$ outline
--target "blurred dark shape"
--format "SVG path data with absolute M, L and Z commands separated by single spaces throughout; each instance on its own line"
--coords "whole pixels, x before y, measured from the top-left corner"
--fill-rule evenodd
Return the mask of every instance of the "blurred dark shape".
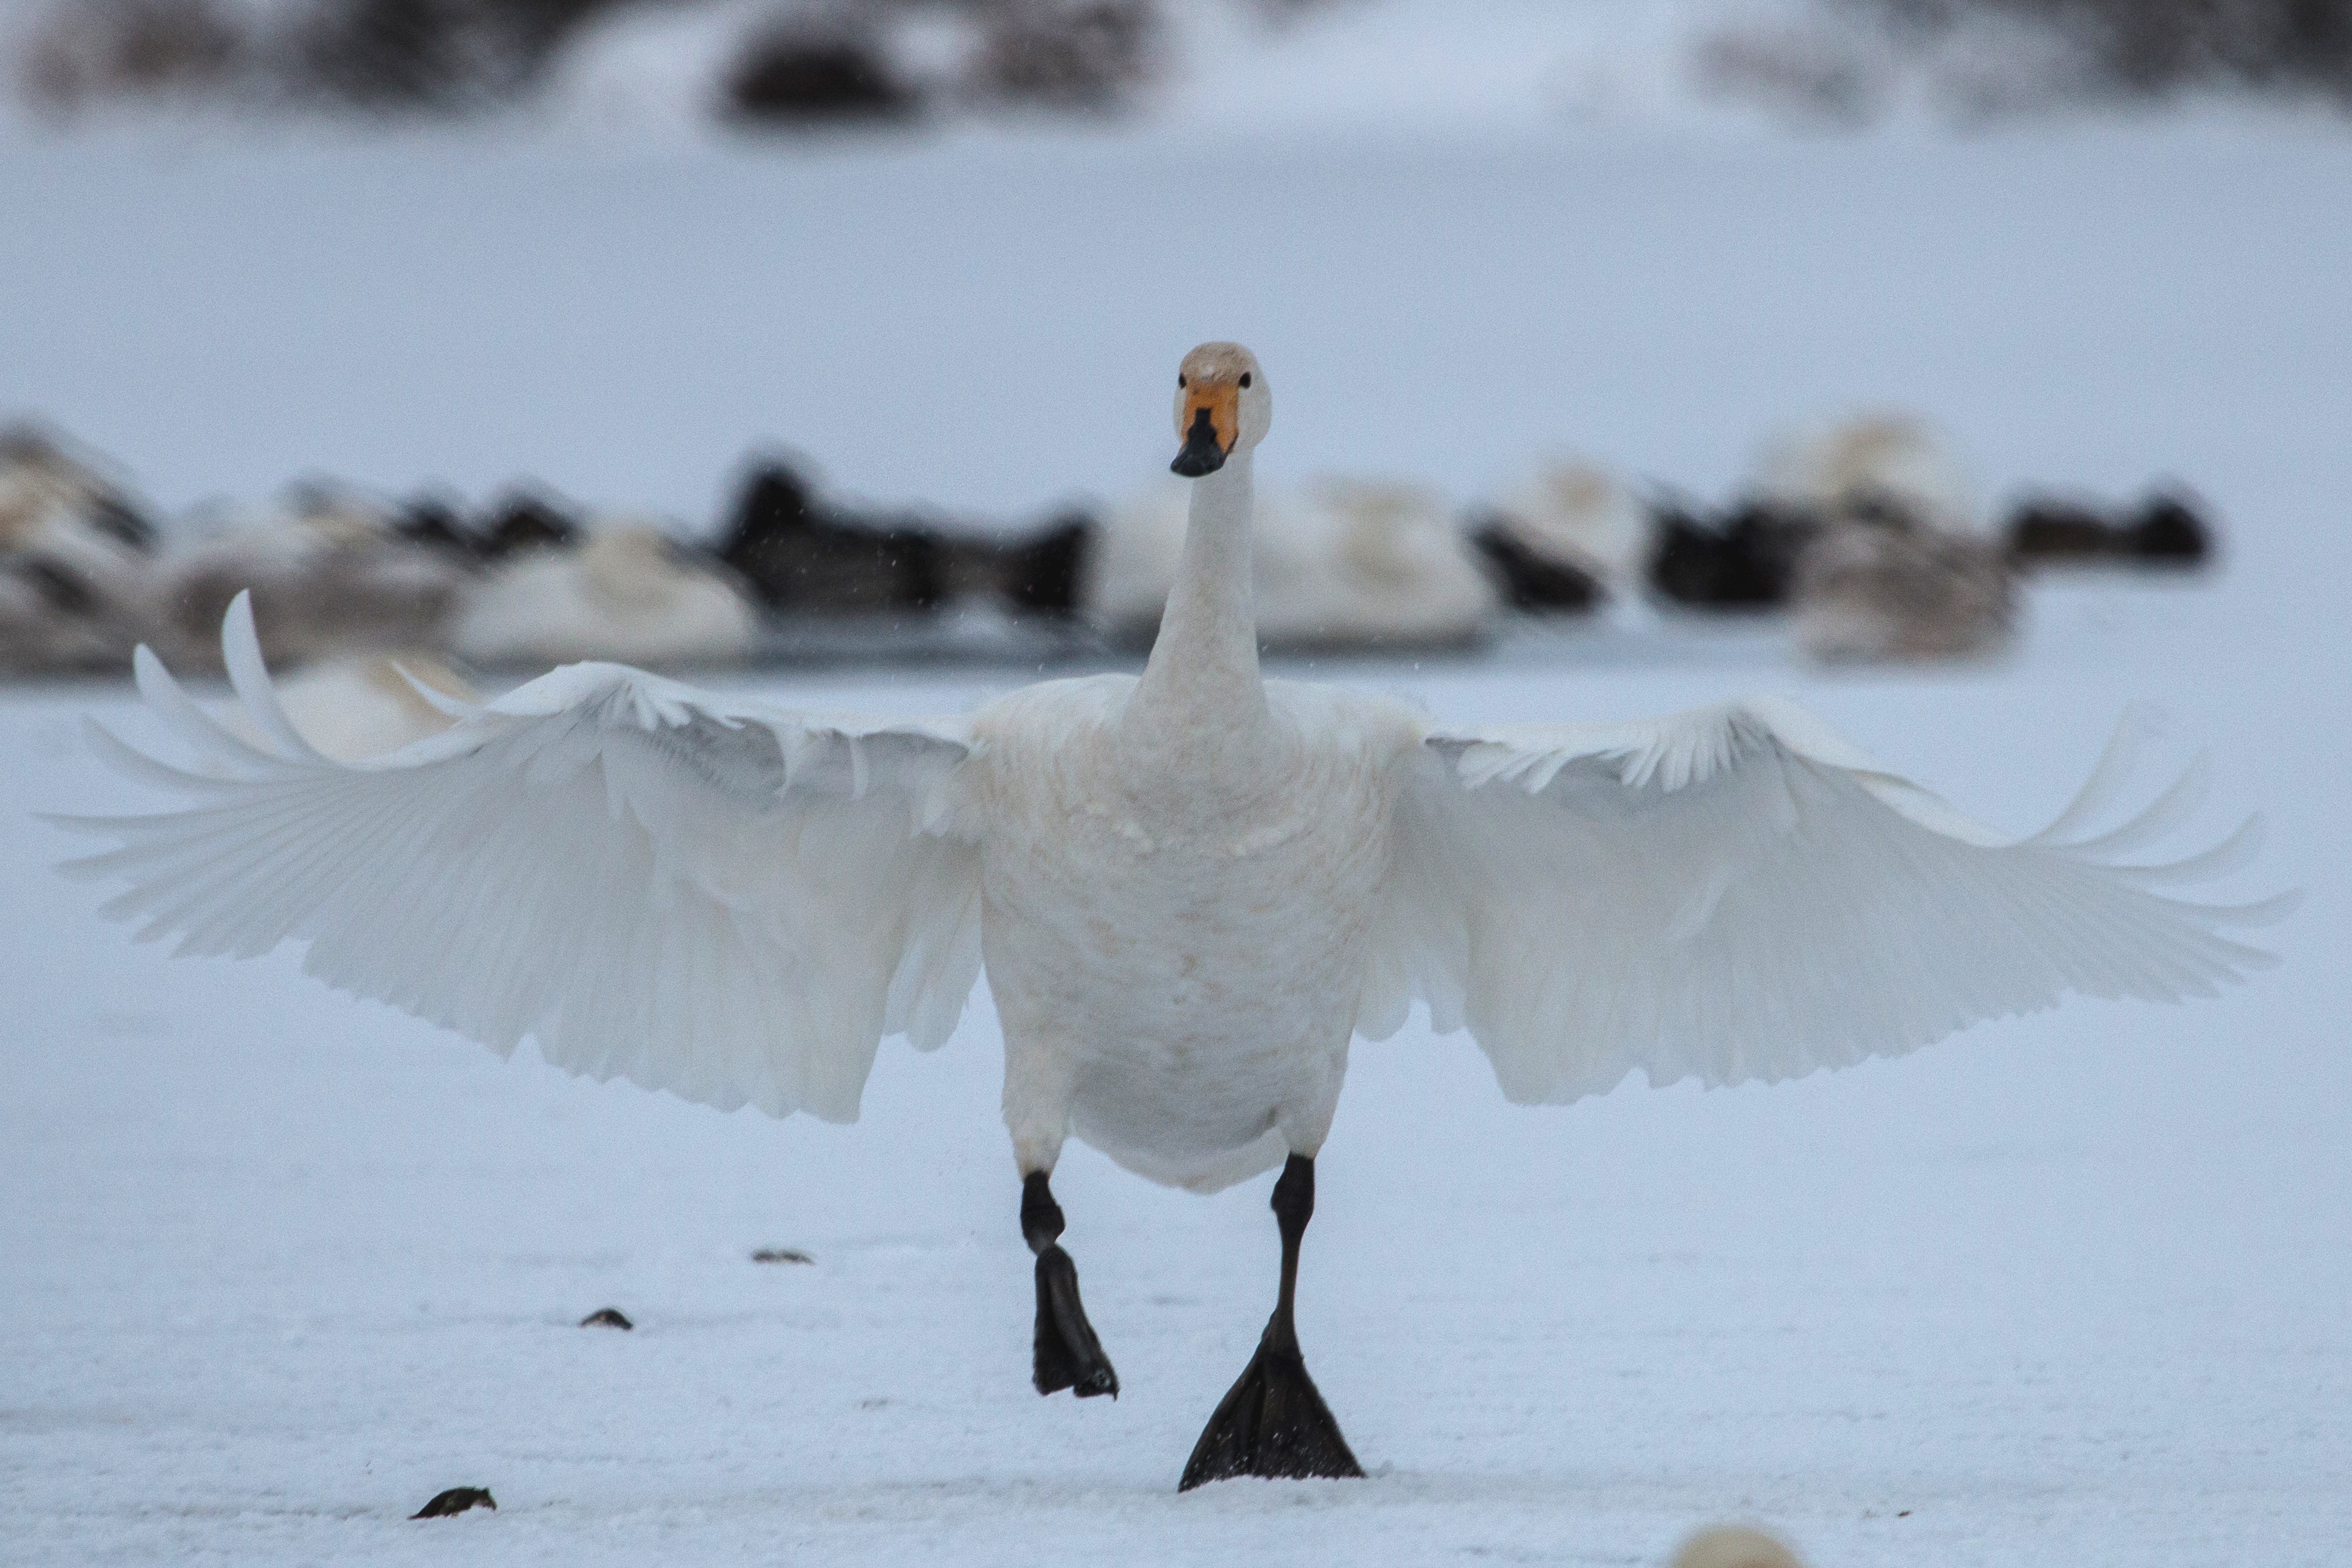
M 580 1321 L 579 1327 L 605 1327 L 626 1331 L 634 1330 L 634 1323 L 616 1308 L 607 1308 L 597 1310 Z
M 496 1511 L 498 1506 L 488 1489 L 467 1487 L 449 1489 L 436 1494 L 416 1514 L 410 1516 L 412 1521 L 452 1516 L 477 1508 L 485 1508 Z
M 894 519 L 878 524 L 827 508 L 814 499 L 801 474 L 782 460 L 768 460 L 754 466 L 744 482 L 719 553 L 774 609 L 824 613 L 928 612 L 946 598 L 944 552 L 934 535 Z
M 1898 512 L 1846 518 L 1828 522 L 1803 545 L 1790 584 L 1797 640 L 1812 657 L 1832 662 L 1906 662 L 1958 658 L 1988 650 L 2006 640 L 2014 623 L 2016 587 L 2002 548 L 1990 541 L 1924 527 Z
M 1931 42 L 1973 22 L 1990 20 L 2039 29 L 2071 55 L 2086 88 L 2137 96 L 2165 96 L 2185 88 L 2218 86 L 2279 94 L 2315 93 L 2352 102 L 2352 0 L 1838 0 L 1838 5 L 1882 18 L 1900 36 Z
M 1083 512 L 1070 511 L 1054 518 L 1034 534 L 993 550 L 992 572 L 995 591 L 1006 606 L 1017 614 L 1075 616 L 1085 568 L 1099 526 L 1094 518 Z
M 1600 580 L 1580 564 L 1543 553 L 1530 543 L 1523 532 L 1500 514 L 1487 512 L 1471 518 L 1467 536 L 1507 604 L 1515 609 L 1539 613 L 1582 612 L 1595 608 L 1606 595 Z
M 250 47 L 248 34 L 216 0 L 74 0 L 51 6 L 36 23 L 26 40 L 19 69 L 26 97 L 37 110 L 60 114 L 98 100 L 122 97 L 197 96 L 220 92 L 247 66 Z
M 2017 505 L 2004 528 L 2010 555 L 2022 566 L 2073 563 L 2108 563 L 2167 569 L 2194 569 L 2208 564 L 2215 552 L 2213 530 L 2199 500 L 2180 488 L 2158 489 L 2131 509 L 2105 509 L 2095 502 L 2063 497 L 2032 497 Z
M 1700 86 L 1804 122 L 1846 127 L 1868 123 L 1916 85 L 1928 103 L 1962 122 L 2072 107 L 2172 100 L 2191 92 L 2228 92 L 2284 100 L 2319 100 L 2352 110 L 2352 0 L 1814 0 L 1810 8 L 1765 18 L 1739 16 L 1702 36 L 1691 61 Z
M 1649 572 L 1651 584 L 1666 599 L 1687 606 L 1723 610 L 1761 610 L 1785 604 L 1798 554 L 1823 523 L 1822 519 L 1808 512 L 1753 500 L 1741 503 L 1721 519 L 1708 520 L 1679 501 L 1661 501 L 1654 511 L 1657 540 Z
M 535 83 L 546 64 L 574 30 L 620 0 L 307 0 L 273 39 L 276 62 L 292 93 L 377 110 L 451 110 L 483 107 L 506 100 Z
M 2145 564 L 2164 566 L 2192 567 L 2205 563 L 2212 551 L 2210 530 L 2185 496 L 2166 493 L 2153 498 L 2144 504 L 2137 522 L 2130 529 L 2134 557 Z
M 402 539 L 469 560 L 480 560 L 482 543 L 467 527 L 456 506 L 437 497 L 427 496 L 413 500 L 400 509 L 392 525 L 394 532 Z
M 811 1255 L 802 1249 L 784 1247 L 764 1247 L 754 1250 L 751 1255 L 751 1262 L 765 1264 L 811 1265 L 815 1261 Z
M 722 103 L 727 118 L 742 124 L 810 126 L 834 122 L 883 122 L 910 120 L 922 110 L 922 97 L 914 85 L 901 78 L 889 60 L 877 28 L 845 22 L 824 26 L 798 19 L 758 32 L 744 47 L 723 86 Z
M 2021 503 L 2012 512 L 2005 529 L 2011 555 L 2021 562 L 2098 559 L 2117 553 L 2118 536 L 2101 511 L 2090 505 L 2059 498 L 2036 498 Z
M 477 535 L 476 553 L 484 561 L 497 561 L 524 551 L 541 548 L 569 548 L 580 542 L 583 527 L 577 515 L 536 492 L 520 491 L 504 498 L 492 510 Z
M 1154 74 L 1161 20 L 1154 0 L 988 0 L 975 7 L 983 36 L 973 85 L 986 97 L 1064 110 L 1108 111 L 1124 107 L 1129 94 Z

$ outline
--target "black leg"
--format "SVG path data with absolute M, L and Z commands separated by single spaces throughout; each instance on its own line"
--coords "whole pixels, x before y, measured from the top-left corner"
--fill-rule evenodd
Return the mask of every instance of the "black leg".
M 1306 1370 L 1297 1336 L 1293 1313 L 1299 1247 L 1315 1205 L 1313 1160 L 1293 1154 L 1276 1185 L 1271 1204 L 1281 1229 L 1283 1247 L 1278 1302 L 1251 1363 L 1212 1415 L 1183 1472 L 1179 1491 L 1237 1475 L 1274 1479 L 1360 1478 L 1364 1474 Z
M 1024 1236 L 1036 1257 L 1035 1274 L 1037 1306 L 1034 1342 L 1033 1381 L 1041 1396 L 1069 1387 L 1080 1398 L 1118 1394 L 1118 1381 L 1084 1312 L 1074 1260 L 1056 1243 L 1065 1227 L 1064 1215 L 1050 1193 L 1047 1173 L 1041 1172 L 1025 1176 L 1021 1213 Z

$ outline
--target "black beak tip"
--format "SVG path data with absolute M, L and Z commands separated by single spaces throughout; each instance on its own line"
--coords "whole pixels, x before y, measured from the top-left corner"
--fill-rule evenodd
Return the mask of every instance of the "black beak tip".
M 1225 453 L 1218 438 L 1209 408 L 1195 408 L 1192 420 L 1185 434 L 1184 446 L 1171 466 L 1172 472 L 1186 478 L 1198 478 L 1217 470 L 1225 461 Z

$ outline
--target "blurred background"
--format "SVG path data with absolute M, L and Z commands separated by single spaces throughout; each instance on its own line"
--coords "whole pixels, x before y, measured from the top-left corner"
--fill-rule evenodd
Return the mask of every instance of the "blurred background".
M 1514 649 L 1553 659 L 1895 662 L 1996 658 L 2089 579 L 2180 586 L 2210 574 L 2285 474 L 2209 448 L 2267 397 L 2323 424 L 2342 411 L 2332 188 L 2352 124 L 2352 5 L 2332 0 L 7 0 L 0 156 L 11 217 L 0 244 L 0 671 L 119 673 L 138 640 L 201 667 L 229 595 L 251 586 L 279 665 L 433 656 L 454 682 L 588 655 L 667 664 L 1129 658 L 1148 640 L 1182 531 L 1182 492 L 1160 477 L 1166 367 L 1200 338 L 1249 340 L 1284 393 L 1260 533 L 1260 611 L 1269 647 L 1305 652 Z

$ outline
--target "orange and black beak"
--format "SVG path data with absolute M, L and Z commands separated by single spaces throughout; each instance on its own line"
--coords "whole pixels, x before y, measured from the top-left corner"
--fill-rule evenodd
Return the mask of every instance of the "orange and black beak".
M 1220 469 L 1238 438 L 1238 390 L 1230 382 L 1200 384 L 1182 400 L 1180 432 L 1184 444 L 1171 467 L 1173 472 L 1185 478 L 1198 478 Z

